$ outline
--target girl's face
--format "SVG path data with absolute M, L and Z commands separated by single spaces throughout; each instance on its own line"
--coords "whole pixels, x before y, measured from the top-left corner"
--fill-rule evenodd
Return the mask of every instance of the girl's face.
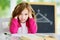
M 28 17 L 28 9 L 26 7 L 21 13 L 19 16 L 20 23 L 21 22 L 23 23 L 27 21 Z

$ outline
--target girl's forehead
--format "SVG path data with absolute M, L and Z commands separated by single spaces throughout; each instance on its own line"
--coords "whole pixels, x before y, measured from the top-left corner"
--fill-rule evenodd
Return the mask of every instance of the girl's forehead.
M 28 13 L 28 9 L 26 8 L 20 13 Z

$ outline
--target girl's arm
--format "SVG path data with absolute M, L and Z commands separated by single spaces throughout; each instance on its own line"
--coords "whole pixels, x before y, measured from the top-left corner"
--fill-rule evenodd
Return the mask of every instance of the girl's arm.
M 29 18 L 29 28 L 31 31 L 31 33 L 36 33 L 37 31 L 37 25 L 35 20 L 33 19 L 35 18 Z
M 14 18 L 11 20 L 10 29 L 10 33 L 13 34 L 17 33 L 18 27 L 18 19 Z
M 32 16 L 32 8 L 31 7 L 27 8 L 29 9 L 29 15 L 28 13 L 29 17 L 29 28 L 31 31 L 31 33 L 36 33 L 37 31 L 37 26 L 36 22 Z

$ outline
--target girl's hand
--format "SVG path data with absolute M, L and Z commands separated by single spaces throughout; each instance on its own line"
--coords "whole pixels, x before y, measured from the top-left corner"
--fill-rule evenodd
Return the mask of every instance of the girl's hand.
M 31 13 L 28 14 L 30 19 L 31 17 L 32 19 L 32 14 Z
M 16 19 L 17 19 L 17 16 L 13 17 Z
M 29 18 L 32 18 L 32 12 L 31 7 L 27 8 L 29 9 L 29 15 L 28 13 Z

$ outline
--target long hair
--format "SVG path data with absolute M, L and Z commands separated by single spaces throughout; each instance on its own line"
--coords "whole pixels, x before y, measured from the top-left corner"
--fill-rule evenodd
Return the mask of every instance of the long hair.
M 32 13 L 31 13 L 33 18 L 36 20 L 36 18 L 35 13 L 30 4 L 26 2 L 21 2 L 23 3 L 18 4 L 14 9 L 12 13 L 12 17 L 11 19 L 12 21 L 12 18 L 16 17 L 14 16 L 19 16 L 24 9 L 27 8 L 29 12 L 29 9 L 31 9 Z M 10 20 L 10 25 L 11 23 L 11 22 Z M 18 17 L 18 19 L 19 19 L 19 18 Z
M 32 12 L 32 16 L 35 20 L 35 13 L 30 4 L 26 2 L 23 2 L 17 5 L 12 13 L 12 18 L 14 18 L 16 16 L 20 15 L 22 11 L 26 8 L 28 9 L 28 12 L 30 8 Z

